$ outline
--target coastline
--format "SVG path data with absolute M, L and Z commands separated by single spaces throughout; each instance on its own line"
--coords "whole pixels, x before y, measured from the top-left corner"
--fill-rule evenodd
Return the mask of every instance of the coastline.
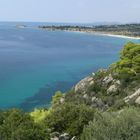
M 102 31 L 98 30 L 100 31 L 96 30 L 98 31 L 94 30 L 91 30 L 87 28 L 88 29 L 84 28 L 78 27 L 73 26 L 75 27 L 71 26 L 73 27 L 69 26 L 53 26 L 55 27 L 51 26 L 43 26 L 45 27 L 39 26 L 39 29 L 51 31 L 60 31 L 71 32 L 80 33 L 95 34 L 93 35 L 107 36 L 111 37 L 120 38 L 129 39 L 140 40 L 140 35 L 138 36 L 132 35 L 134 34 L 133 32 L 129 34 L 128 35 L 124 33 L 124 34 L 121 32 L 117 31 L 111 32 L 109 31 L 107 32 L 103 30 Z
M 140 37 L 133 37 L 132 35 L 132 37 L 124 35 L 118 35 L 120 34 L 116 35 L 118 34 L 114 35 L 116 34 L 106 33 L 100 33 L 96 32 L 98 33 L 92 33 L 95 34 L 105 36 L 113 37 L 120 38 L 131 39 L 140 40 Z
M 60 30 L 62 31 L 69 32 L 82 33 L 87 33 L 96 35 L 105 36 L 113 37 L 118 38 L 131 39 L 140 40 L 140 37 L 128 36 L 124 35 L 114 34 L 102 32 L 98 32 L 94 31 L 95 32 L 83 31 L 79 31 L 65 30 Z

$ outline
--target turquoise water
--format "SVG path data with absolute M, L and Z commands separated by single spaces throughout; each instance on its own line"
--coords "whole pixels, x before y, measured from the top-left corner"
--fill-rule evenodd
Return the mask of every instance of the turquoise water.
M 0 108 L 6 108 L 17 107 L 21 108 L 25 110 L 30 110 L 35 107 L 47 105 L 50 103 L 51 98 L 55 91 L 60 90 L 64 92 L 68 90 L 81 79 L 100 68 L 107 68 L 112 62 L 117 61 L 119 57 L 118 53 L 121 49 L 124 44 L 129 41 L 140 42 L 139 40 L 134 40 L 111 37 L 95 35 L 81 33 L 77 33 L 58 31 L 52 32 L 50 31 L 40 30 L 34 27 L 26 28 L 22 29 L 16 28 L 14 23 L 10 24 L 1 23 L 0 26 Z

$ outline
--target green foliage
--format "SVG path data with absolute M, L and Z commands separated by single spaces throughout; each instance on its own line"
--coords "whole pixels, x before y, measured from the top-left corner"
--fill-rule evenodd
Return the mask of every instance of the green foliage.
M 139 140 L 140 138 L 140 109 L 138 108 L 127 108 L 117 113 L 104 113 L 95 117 L 94 121 L 90 122 L 88 126 L 85 127 L 83 133 L 81 137 L 81 140 Z
M 64 105 L 58 107 L 51 111 L 51 112 L 47 117 L 45 122 L 47 126 L 55 132 L 56 131 L 60 132 L 61 133 L 67 132 L 68 133 L 72 136 L 76 136 L 80 134 L 82 132 L 84 125 L 89 124 L 87 123 L 91 120 L 93 120 L 94 114 L 95 111 L 91 108 L 85 105 L 77 105 L 69 103 L 65 104 L 62 104 Z
M 59 104 L 60 99 L 64 96 L 62 92 L 61 91 L 57 91 L 53 97 L 52 98 L 52 103 L 51 101 L 52 107 L 58 106 L 56 105 L 60 105 Z
M 49 111 L 44 109 L 36 109 L 30 113 L 30 115 L 33 119 L 35 123 L 39 123 L 43 122 L 47 115 L 48 115 Z
M 29 115 L 29 114 L 23 112 L 19 110 L 13 109 L 14 110 L 5 111 L 1 112 L 0 115 L 1 120 L 0 121 L 0 139 L 3 140 L 48 140 L 48 133 L 44 131 L 46 130 L 44 129 L 39 126 L 35 124 Z
M 121 54 L 121 60 L 116 63 L 114 69 L 113 73 L 114 72 L 118 73 L 119 78 L 122 79 L 126 80 L 127 81 L 134 79 L 138 78 L 138 79 L 140 79 L 140 76 L 139 78 L 138 77 L 140 74 L 140 44 L 135 44 L 131 42 L 130 42 L 126 44 L 120 54 Z

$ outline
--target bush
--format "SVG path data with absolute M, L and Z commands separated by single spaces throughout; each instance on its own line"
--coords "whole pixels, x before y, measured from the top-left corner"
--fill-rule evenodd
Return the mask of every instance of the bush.
M 56 131 L 62 133 L 68 133 L 72 136 L 76 136 L 80 134 L 82 134 L 81 133 L 83 129 L 84 125 L 88 124 L 89 121 L 93 120 L 94 114 L 95 111 L 91 108 L 85 105 L 77 105 L 70 103 L 66 103 L 61 106 L 60 106 L 55 109 L 51 110 L 50 114 L 47 116 L 45 121 L 47 126 L 54 132 Z
M 0 127 L 0 140 L 48 140 L 48 133 L 41 127 L 35 124 L 33 120 L 31 119 L 30 115 L 19 110 L 13 109 L 12 110 L 6 111 L 0 113 L 1 118 Z
M 36 109 L 30 113 L 30 115 L 33 119 L 35 123 L 39 123 L 43 122 L 47 115 L 48 115 L 49 111 L 48 111 L 44 109 Z
M 120 56 L 121 60 L 116 63 L 115 66 L 113 64 L 114 70 L 113 72 L 117 72 L 119 77 L 120 78 L 125 80 L 128 81 L 134 78 L 134 79 L 138 77 L 140 73 L 140 44 L 135 44 L 131 42 L 130 42 L 126 44 L 120 54 L 122 55 Z M 140 80 L 140 77 L 139 78 Z
M 100 116 L 98 115 L 99 116 L 95 118 L 94 121 L 90 122 L 88 126 L 85 127 L 82 135 L 81 136 L 81 140 L 139 140 L 140 138 L 140 109 L 138 108 L 130 108 L 132 109 L 127 108 L 117 113 L 105 113 Z
M 53 97 L 52 96 L 51 107 L 54 108 L 60 105 L 58 104 L 61 104 L 60 101 L 60 99 L 64 97 L 64 95 L 61 91 L 57 91 Z

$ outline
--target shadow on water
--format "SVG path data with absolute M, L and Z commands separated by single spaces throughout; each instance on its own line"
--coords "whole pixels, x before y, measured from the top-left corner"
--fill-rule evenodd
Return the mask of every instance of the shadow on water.
M 94 66 L 94 68 L 92 67 L 80 72 L 81 75 L 72 73 L 73 72 L 67 71 L 68 76 L 69 74 L 72 80 L 73 78 L 72 82 L 71 80 L 70 82 L 68 78 L 67 81 L 60 81 L 50 84 L 48 84 L 44 87 L 39 89 L 39 90 L 35 95 L 24 100 L 18 107 L 26 111 L 30 111 L 34 109 L 34 108 L 49 107 L 52 99 L 52 97 L 55 93 L 56 91 L 60 91 L 64 93 L 65 92 L 69 90 L 77 83 L 81 80 L 81 76 L 83 78 L 87 76 L 87 72 L 88 74 L 94 71 L 96 71 L 100 68 Z
M 41 87 L 38 93 L 37 93 L 33 96 L 29 98 L 25 99 L 25 101 L 20 104 L 19 107 L 20 108 L 21 108 L 26 111 L 30 111 L 36 107 L 49 107 L 50 105 L 51 100 L 53 95 L 54 95 L 56 91 L 60 91 L 61 90 L 63 92 L 65 92 L 69 90 L 74 84 L 73 82 L 61 81 L 59 82 L 58 82 L 52 85 L 46 85 L 46 87 L 42 88 Z

